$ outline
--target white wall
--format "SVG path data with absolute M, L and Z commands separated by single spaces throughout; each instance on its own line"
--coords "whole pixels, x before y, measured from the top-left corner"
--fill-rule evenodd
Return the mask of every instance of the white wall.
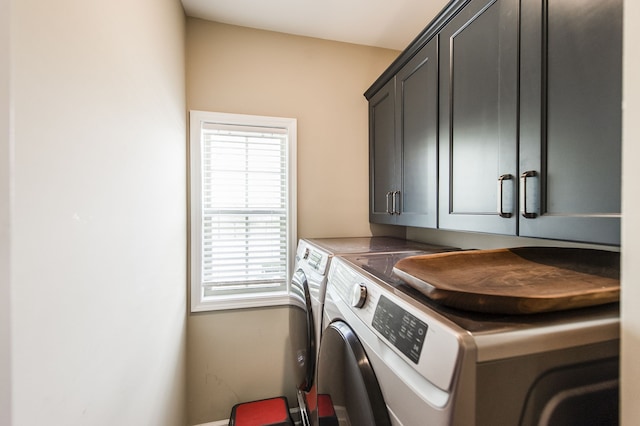
M 9 425 L 11 420 L 11 400 L 10 325 L 11 301 L 10 280 L 10 221 L 11 199 L 10 195 L 11 177 L 11 146 L 10 111 L 11 107 L 10 84 L 10 0 L 0 0 L 0 425 Z
M 640 52 L 639 48 L 640 38 L 640 4 L 635 0 L 624 0 L 624 57 L 623 102 L 623 211 L 622 234 L 622 329 L 621 382 L 622 426 L 636 426 L 640 417 L 640 405 L 637 400 L 640 389 L 640 363 L 637 358 L 640 353 L 640 216 L 640 193 L 637 172 L 640 161 L 640 82 Z
M 13 220 L 11 250 L 12 412 L 14 425 L 184 425 L 186 249 L 186 118 L 184 76 L 184 15 L 178 0 L 49 1 L 21 0 L 12 2 L 11 22 L 15 144 Z M 0 153 L 3 169 L 6 161 Z

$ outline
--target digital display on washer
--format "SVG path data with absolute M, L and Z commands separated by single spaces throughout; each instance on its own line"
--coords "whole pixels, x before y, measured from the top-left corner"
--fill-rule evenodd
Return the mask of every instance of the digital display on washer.
M 311 250 L 308 262 L 310 266 L 317 270 L 322 260 L 322 255 L 320 252 L 312 251 Z
M 384 296 L 381 296 L 378 302 L 372 322 L 372 326 L 386 338 L 391 343 L 417 365 L 428 328 L 427 324 L 417 318 L 394 303 Z

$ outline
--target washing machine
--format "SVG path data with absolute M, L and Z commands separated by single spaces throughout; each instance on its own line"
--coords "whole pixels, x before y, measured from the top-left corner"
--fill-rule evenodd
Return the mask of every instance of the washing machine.
M 332 259 L 337 255 L 364 253 L 384 253 L 397 252 L 418 254 L 441 252 L 452 248 L 431 245 L 390 237 L 361 237 L 351 238 L 301 239 L 296 250 L 296 260 L 290 288 L 290 339 L 294 362 L 295 380 L 298 391 L 298 403 L 303 424 L 308 424 L 308 412 L 315 410 L 316 399 L 314 385 L 316 360 L 322 331 L 322 315 L 327 275 Z
M 329 269 L 324 308 L 324 325 L 317 366 L 317 408 L 310 417 L 312 425 L 363 425 L 443 426 L 618 425 L 619 307 L 617 303 L 545 314 L 509 315 L 475 313 L 441 306 L 414 289 L 393 274 L 393 265 L 408 253 L 336 256 Z

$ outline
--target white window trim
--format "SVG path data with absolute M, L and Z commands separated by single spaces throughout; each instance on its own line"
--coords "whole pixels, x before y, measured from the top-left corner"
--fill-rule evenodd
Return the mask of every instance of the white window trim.
M 294 259 L 297 241 L 297 198 L 297 149 L 297 119 L 287 118 L 210 112 L 190 110 L 189 185 L 190 189 L 189 198 L 190 219 L 189 228 L 189 258 L 190 266 L 189 271 L 191 312 L 196 312 L 284 305 L 289 303 L 288 292 L 294 265 Z M 201 177 L 200 136 L 203 123 L 215 123 L 246 126 L 257 126 L 283 128 L 288 131 L 288 157 L 289 219 L 287 225 L 287 245 L 288 259 L 286 291 L 263 293 L 241 293 L 237 295 L 219 297 L 203 300 L 202 296 L 201 273 L 202 222 Z

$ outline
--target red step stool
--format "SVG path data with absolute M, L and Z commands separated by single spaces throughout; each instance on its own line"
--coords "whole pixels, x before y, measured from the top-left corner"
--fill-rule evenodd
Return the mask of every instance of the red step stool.
M 295 426 L 289 411 L 289 405 L 285 396 L 272 398 L 237 404 L 233 406 L 229 422 L 229 426 Z
M 338 426 L 339 424 L 335 411 L 331 397 L 327 394 L 318 394 L 318 412 L 319 422 L 320 426 Z

